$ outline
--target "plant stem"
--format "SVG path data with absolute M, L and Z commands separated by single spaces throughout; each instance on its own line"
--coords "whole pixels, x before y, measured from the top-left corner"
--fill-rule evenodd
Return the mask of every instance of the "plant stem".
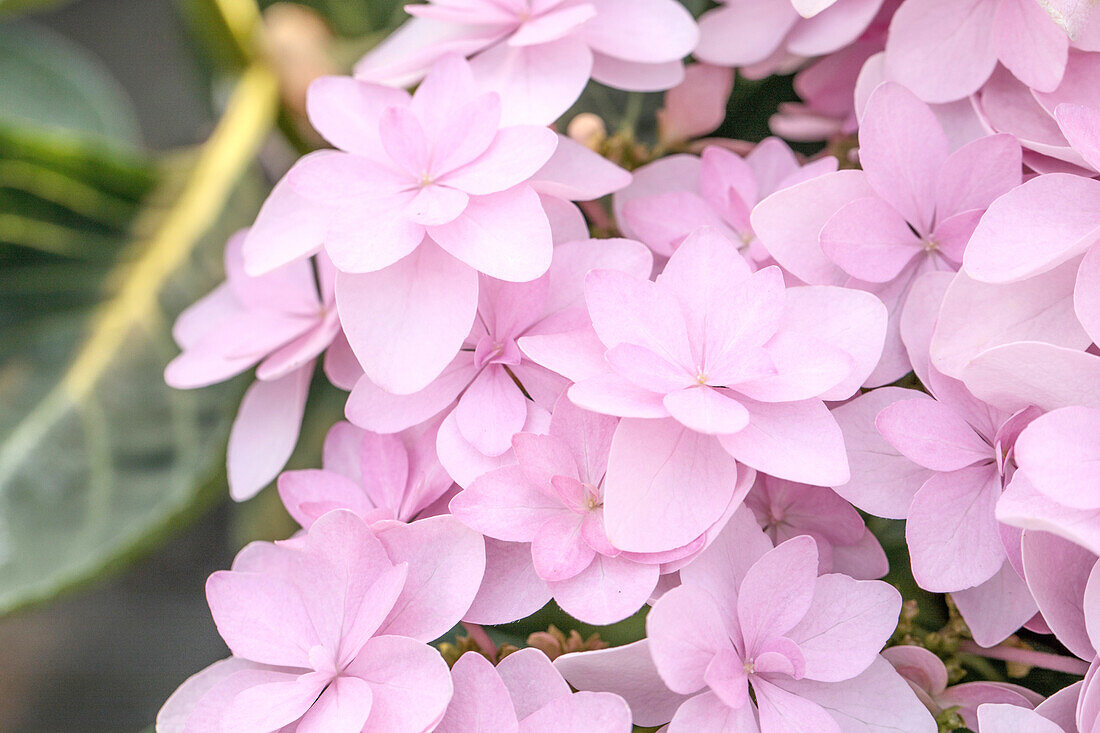
M 1013 663 L 1076 675 L 1083 676 L 1087 671 L 1089 667 L 1088 663 L 1076 658 L 1028 649 L 1023 649 L 1002 644 L 988 649 L 981 647 L 972 641 L 962 641 L 959 645 L 959 652 Z

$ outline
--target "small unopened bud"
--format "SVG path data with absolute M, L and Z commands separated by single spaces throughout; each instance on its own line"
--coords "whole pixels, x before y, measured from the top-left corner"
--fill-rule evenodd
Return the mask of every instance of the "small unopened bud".
M 535 647 L 542 651 L 552 660 L 567 653 L 607 648 L 610 645 L 600 639 L 597 632 L 584 639 L 576 630 L 570 630 L 568 637 L 555 626 L 551 624 L 546 632 L 535 632 L 529 635 L 527 641 L 528 646 Z
M 295 3 L 279 2 L 272 5 L 264 11 L 265 37 L 267 55 L 281 82 L 283 96 L 287 107 L 296 114 L 304 116 L 307 89 L 311 82 L 321 76 L 339 73 L 340 69 L 330 54 L 334 39 L 333 34 L 325 20 L 316 10 Z
M 570 138 L 597 152 L 607 137 L 607 130 L 606 125 L 602 118 L 592 113 L 583 112 L 577 115 L 568 123 L 567 133 Z

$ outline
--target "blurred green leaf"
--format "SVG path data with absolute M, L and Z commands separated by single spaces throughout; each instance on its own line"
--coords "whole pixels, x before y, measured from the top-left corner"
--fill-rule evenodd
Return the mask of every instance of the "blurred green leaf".
M 67 4 L 73 0 L 0 0 L 0 18 L 17 15 L 21 13 Z
M 78 47 L 59 36 L 26 22 L 0 25 L 0 86 L 3 102 L 0 106 L 0 121 L 33 127 L 68 131 L 92 138 L 132 146 L 140 143 L 140 132 L 133 106 L 124 91 L 97 61 Z
M 266 188 L 251 172 L 254 157 L 275 120 L 278 83 L 268 71 L 256 66 L 243 74 L 218 128 L 198 153 L 172 162 L 135 223 L 132 241 L 110 262 L 73 260 L 0 244 L 4 275 L 18 273 L 0 283 L 0 396 L 0 568 L 0 613 L 47 598 L 146 545 L 193 505 L 205 478 L 222 459 L 226 434 L 239 398 L 239 384 L 182 392 L 163 384 L 162 369 L 175 352 L 169 330 L 177 314 L 221 279 L 221 252 L 227 235 L 252 219 Z M 33 303 L 60 299 L 71 306 L 38 312 Z

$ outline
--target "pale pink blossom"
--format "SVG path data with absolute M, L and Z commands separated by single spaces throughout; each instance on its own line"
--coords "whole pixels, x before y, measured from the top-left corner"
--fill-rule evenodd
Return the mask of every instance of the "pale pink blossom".
M 505 119 L 546 124 L 553 122 L 578 98 L 590 78 L 612 87 L 638 91 L 656 91 L 671 88 L 683 79 L 682 59 L 695 48 L 699 32 L 689 12 L 675 0 L 433 0 L 425 4 L 405 5 L 406 11 L 414 17 L 358 62 L 354 71 L 359 78 L 402 86 L 416 81 L 441 54 L 453 52 L 468 56 L 481 87 L 499 92 L 504 100 Z
M 482 475 L 451 501 L 451 512 L 463 522 L 489 537 L 507 542 L 526 543 L 532 560 L 523 559 L 525 582 L 545 583 L 562 609 L 585 623 L 607 624 L 622 620 L 639 610 L 653 595 L 661 574 L 673 572 L 700 552 L 737 507 L 751 484 L 752 471 L 744 472 L 728 495 L 726 512 L 714 526 L 681 547 L 658 553 L 625 553 L 610 542 L 604 528 L 604 479 L 616 418 L 584 411 L 563 397 L 556 406 L 547 436 L 519 433 L 512 439 L 517 462 Z
M 245 394 L 232 429 L 228 447 L 227 472 L 231 497 L 239 501 L 248 500 L 274 479 L 286 463 L 296 445 L 316 359 L 327 350 L 325 368 L 333 381 L 343 386 L 341 376 L 355 369 L 355 361 L 340 333 L 340 324 L 334 301 L 335 270 L 325 255 L 316 257 L 317 277 L 309 260 L 298 261 L 256 278 L 245 273 L 241 251 L 247 230 L 240 231 L 227 242 L 225 253 L 226 281 L 180 314 L 172 333 L 182 352 L 165 369 L 165 381 L 171 386 L 183 389 L 202 387 L 225 380 L 255 366 L 257 379 Z
M 929 108 L 899 84 L 888 82 L 879 86 L 866 104 L 859 135 L 861 171 L 840 171 L 785 189 L 762 202 L 752 213 L 751 223 L 764 246 L 780 265 L 808 283 L 822 284 L 838 283 L 875 293 L 887 306 L 891 316 L 883 358 L 868 385 L 889 384 L 912 368 L 900 338 L 900 322 L 913 282 L 927 271 L 959 269 L 965 247 L 983 212 L 996 198 L 1020 183 L 1022 172 L 1020 147 L 1009 134 L 982 137 L 952 152 L 941 124 Z
M 452 694 L 452 683 L 442 656 L 426 643 L 454 625 L 469 603 L 480 577 L 483 557 L 480 537 L 468 534 L 464 544 L 448 543 L 446 558 L 434 543 L 441 535 L 469 531 L 445 517 L 379 531 L 370 528 L 351 512 L 334 511 L 316 521 L 307 533 L 281 543 L 254 543 L 239 553 L 232 570 L 213 574 L 206 585 L 213 617 L 233 656 L 191 679 L 166 703 L 160 717 L 175 721 L 171 731 L 206 733 L 213 731 L 279 731 L 296 723 L 293 730 L 356 733 L 363 731 L 419 733 L 434 726 L 443 716 Z M 201 696 L 193 694 L 195 687 L 206 688 Z M 170 730 L 158 722 L 160 732 Z
M 880 581 L 857 581 L 842 575 L 817 576 L 818 561 L 813 539 L 804 535 L 773 548 L 747 512 L 741 511 L 703 554 L 681 571 L 682 584 L 661 596 L 647 618 L 647 640 L 628 647 L 566 655 L 555 664 L 575 688 L 617 691 L 630 703 L 636 724 L 651 725 L 671 719 L 669 732 L 738 730 L 769 733 L 786 732 L 795 721 L 805 729 L 823 732 L 849 730 L 855 719 L 863 731 L 905 730 L 920 733 L 936 730 L 931 716 L 898 674 L 877 653 L 893 629 L 901 601 L 896 591 Z M 653 656 L 650 665 L 639 659 L 646 649 Z M 608 673 L 628 665 L 630 671 L 619 676 Z
M 782 273 L 774 266 L 753 273 L 731 242 L 712 229 L 701 229 L 683 241 L 655 283 L 618 271 L 594 270 L 586 278 L 586 300 L 594 328 L 522 339 L 519 346 L 529 357 L 577 382 L 568 391 L 571 401 L 586 409 L 623 417 L 613 438 L 605 486 L 605 523 L 613 545 L 631 552 L 660 552 L 679 547 L 699 536 L 726 511 L 736 478 L 734 458 L 755 469 L 790 480 L 821 485 L 843 484 L 849 475 L 841 434 L 823 400 L 851 397 L 877 360 L 885 325 L 884 308 L 870 293 L 827 287 L 784 288 Z
M 704 63 L 695 63 L 686 67 L 684 80 L 665 93 L 663 107 L 656 112 L 659 134 L 659 143 L 666 146 L 675 145 L 709 134 L 721 126 L 726 116 L 726 107 L 734 85 L 734 74 L 731 69 Z
M 872 22 L 883 4 L 883 0 L 835 0 L 828 2 L 800 0 L 723 0 L 720 6 L 703 14 L 699 19 L 700 39 L 695 52 L 696 57 L 713 64 L 738 67 L 751 78 L 763 77 L 789 66 L 802 59 L 825 55 L 839 50 L 857 40 Z
M 446 713 L 436 730 L 440 733 L 627 733 L 632 731 L 630 709 L 620 696 L 604 692 L 573 692 L 545 654 L 532 647 L 510 653 L 495 666 L 477 652 L 467 652 L 455 664 L 451 671 L 455 691 Z
M 340 150 L 320 150 L 301 159 L 277 185 L 262 208 L 244 246 L 246 269 L 256 275 L 324 248 L 340 273 L 335 287 L 348 341 L 368 376 L 388 391 L 405 394 L 423 389 L 454 358 L 473 322 L 477 304 L 478 272 L 509 281 L 533 281 L 549 268 L 553 247 L 549 210 L 556 198 L 544 203 L 540 196 L 580 199 L 598 197 L 629 183 L 629 174 L 588 150 L 537 125 L 501 125 L 499 95 L 478 92 L 467 63 L 453 54 L 439 60 L 412 97 L 403 91 L 342 77 L 322 77 L 309 88 L 310 122 Z
M 754 235 L 749 219 L 753 207 L 771 193 L 837 169 L 837 159 L 828 156 L 802 166 L 789 146 L 775 138 L 768 138 L 757 145 L 744 158 L 720 146 L 708 146 L 700 156 L 676 155 L 659 159 L 636 170 L 631 185 L 615 194 L 614 203 L 618 222 L 624 233 L 649 245 L 659 257 L 668 258 L 691 231 L 703 226 L 711 226 L 736 243 L 744 256 L 755 264 L 766 262 L 770 257 Z

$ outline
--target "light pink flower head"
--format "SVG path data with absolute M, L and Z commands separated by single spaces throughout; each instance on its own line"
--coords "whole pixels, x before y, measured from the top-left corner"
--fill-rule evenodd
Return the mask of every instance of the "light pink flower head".
M 545 654 L 535 648 L 525 648 L 508 655 L 495 667 L 483 656 L 475 652 L 466 652 L 451 669 L 455 692 L 445 716 L 435 730 L 439 733 L 600 733 L 628 733 L 632 730 L 630 710 L 622 697 L 606 692 L 573 692 Z
M 631 706 L 636 725 L 653 725 L 670 720 L 669 732 L 741 730 L 763 733 L 783 733 L 796 721 L 804 730 L 839 732 L 854 718 L 864 731 L 902 730 L 923 733 L 936 730 L 932 717 L 897 673 L 877 653 L 893 631 L 901 600 L 896 590 L 881 581 L 857 581 L 842 575 L 817 575 L 818 560 L 813 539 L 803 535 L 773 549 L 748 512 L 740 511 L 707 550 L 681 571 L 682 585 L 665 593 L 654 605 L 647 619 L 647 640 L 623 647 L 562 656 L 554 663 L 574 688 L 620 692 Z
M 427 643 L 451 627 L 467 608 L 480 579 L 484 556 L 479 537 L 445 517 L 374 531 L 350 511 L 334 511 L 321 518 L 303 535 L 280 543 L 252 543 L 238 555 L 233 570 L 214 573 L 206 585 L 214 621 L 234 656 L 189 679 L 166 704 L 159 717 L 176 721 L 170 730 L 191 733 L 218 731 L 279 731 L 296 723 L 296 731 L 419 733 L 434 726 L 444 713 L 453 691 L 445 660 Z M 442 526 L 468 533 L 465 544 L 449 544 L 447 558 L 429 546 Z
M 521 568 L 533 570 L 525 575 L 526 582 L 545 583 L 563 610 L 587 624 L 609 624 L 626 618 L 641 608 L 653 595 L 661 574 L 674 571 L 700 552 L 721 528 L 721 522 L 683 546 L 657 553 L 625 553 L 611 543 L 604 527 L 604 482 L 610 445 L 619 419 L 582 410 L 563 397 L 555 408 L 548 435 L 521 433 L 512 438 L 517 463 L 484 474 L 451 501 L 451 510 L 457 518 L 489 537 L 509 542 L 529 543 L 530 563 L 525 558 Z M 752 480 L 752 471 L 740 475 L 737 487 L 730 487 L 724 522 L 740 502 Z
M 905 85 L 925 101 L 940 103 L 960 99 L 978 91 L 1000 63 L 1025 85 L 1040 92 L 1053 91 L 1062 79 L 1071 42 L 1066 32 L 1040 6 L 1036 0 L 906 0 L 893 18 L 886 47 L 886 66 L 890 77 Z M 1091 27 L 1078 37 L 1076 44 L 1095 51 L 1093 44 L 1100 40 L 1100 25 L 1094 16 L 1088 22 Z
M 877 87 L 866 105 L 859 134 L 861 171 L 839 171 L 780 191 L 755 207 L 750 221 L 764 246 L 783 267 L 806 282 L 818 284 L 844 284 L 877 294 L 890 311 L 889 329 L 882 362 L 871 377 L 870 385 L 888 384 L 911 370 L 900 336 L 900 322 L 912 283 L 926 271 L 958 269 L 967 243 L 983 212 L 997 197 L 1017 186 L 1022 176 L 1020 145 L 1009 135 L 985 136 L 951 152 L 949 141 L 934 113 L 904 87 L 889 81 Z
M 683 79 L 682 59 L 695 48 L 699 32 L 689 12 L 676 0 L 433 0 L 425 4 L 410 4 L 404 8 L 414 17 L 358 62 L 354 73 L 360 78 L 402 86 L 416 81 L 436 58 L 449 51 L 468 56 L 480 86 L 500 92 L 504 100 L 504 119 L 542 124 L 552 123 L 578 98 L 590 78 L 613 87 L 637 91 L 657 91 L 675 86 Z
M 294 519 L 307 529 L 321 516 L 335 509 L 348 509 L 369 523 L 385 519 L 405 522 L 446 512 L 445 497 L 454 484 L 439 462 L 435 450 L 439 420 L 434 420 L 395 434 L 379 434 L 365 431 L 346 422 L 340 422 L 333 426 L 326 437 L 323 450 L 323 469 L 309 469 L 284 472 L 278 479 L 278 490 L 285 507 Z
M 789 146 L 776 138 L 767 138 L 743 158 L 720 146 L 706 147 L 701 156 L 675 155 L 659 159 L 636 170 L 632 184 L 614 195 L 614 204 L 618 222 L 625 234 L 645 242 L 660 257 L 668 258 L 691 232 L 703 226 L 711 226 L 736 243 L 744 256 L 754 264 L 763 264 L 770 257 L 754 235 L 749 219 L 753 207 L 761 200 L 776 191 L 837 169 L 837 160 L 830 156 L 802 166 Z
M 248 230 L 242 230 L 229 239 L 225 252 L 226 281 L 180 314 L 172 333 L 182 352 L 165 369 L 165 381 L 172 387 L 184 389 L 201 387 L 225 380 L 255 366 L 257 381 L 249 388 L 241 404 L 230 437 L 227 460 L 230 495 L 237 500 L 247 500 L 274 479 L 289 458 L 297 440 L 316 359 L 328 349 L 325 366 L 335 380 L 357 367 L 342 337 L 334 299 L 335 270 L 325 255 L 316 257 L 317 278 L 310 260 L 300 260 L 256 278 L 245 273 L 241 250 Z
M 884 0 L 724 0 L 720 6 L 703 14 L 699 19 L 700 40 L 694 54 L 700 59 L 716 65 L 743 67 L 742 72 L 751 78 L 759 78 L 796 64 L 802 59 L 825 55 L 837 51 L 858 39 L 875 18 Z
M 605 492 L 607 532 L 614 546 L 633 552 L 660 552 L 682 546 L 698 537 L 726 511 L 736 479 L 735 458 L 753 468 L 782 478 L 820 485 L 841 484 L 849 478 L 840 430 L 822 400 L 848 398 L 877 361 L 885 326 L 885 311 L 874 296 L 853 290 L 811 287 L 786 288 L 777 266 L 753 272 L 731 242 L 712 229 L 702 229 L 685 239 L 655 283 L 610 270 L 593 270 L 586 278 L 586 300 L 594 329 L 521 339 L 520 346 L 531 358 L 577 382 L 567 391 L 572 402 L 586 409 L 622 417 L 611 446 Z

